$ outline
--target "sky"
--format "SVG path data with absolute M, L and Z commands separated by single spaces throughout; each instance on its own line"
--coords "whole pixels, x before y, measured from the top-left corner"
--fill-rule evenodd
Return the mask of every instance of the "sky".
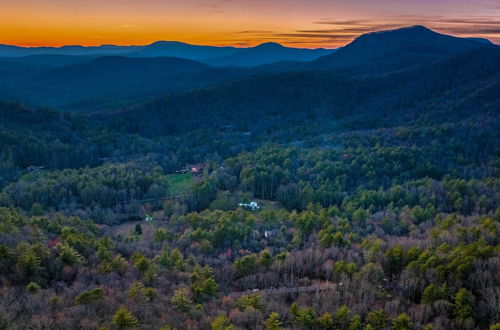
M 484 37 L 500 45 L 500 1 L 494 0 L 188 0 L 0 0 L 0 43 L 23 46 L 99 45 L 105 44 L 128 45 L 144 45 L 160 40 L 168 40 L 207 45 L 253 46 L 265 42 L 276 42 L 293 47 L 314 48 L 318 47 L 333 48 L 344 45 L 361 33 L 412 25 L 424 25 L 439 32 L 466 37 Z

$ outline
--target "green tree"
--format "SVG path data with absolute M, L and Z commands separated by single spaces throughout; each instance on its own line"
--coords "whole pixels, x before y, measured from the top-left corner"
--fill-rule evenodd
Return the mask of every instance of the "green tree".
M 346 244 L 346 243 L 343 237 L 343 233 L 341 231 L 337 231 L 334 235 L 333 233 L 332 239 L 333 243 L 335 243 L 336 246 L 341 247 L 345 246 Z
M 132 257 L 132 260 L 133 258 L 135 268 L 141 272 L 144 273 L 151 268 L 151 261 L 146 257 L 140 254 L 137 254 Z
M 282 322 L 280 321 L 280 317 L 278 313 L 274 312 L 272 312 L 269 316 L 267 320 L 265 322 L 266 328 L 269 330 L 281 330 L 282 328 Z
M 431 304 L 438 300 L 445 299 L 447 299 L 446 298 L 448 294 L 448 290 L 446 285 L 445 283 L 440 286 L 436 286 L 435 284 L 431 284 L 425 288 L 423 293 L 422 296 L 422 301 L 426 304 Z
M 272 265 L 273 259 L 273 258 L 269 250 L 265 249 L 259 253 L 258 262 L 262 267 L 267 268 Z
M 144 286 L 144 284 L 139 281 L 134 281 L 130 286 L 128 290 L 128 296 L 135 299 L 145 299 L 151 301 L 156 297 L 156 295 L 153 288 L 148 288 Z
M 350 316 L 351 312 L 348 307 L 344 305 L 338 308 L 335 314 L 335 323 L 342 329 L 346 329 L 348 326 L 350 322 Z
M 155 256 L 154 258 L 154 262 L 162 268 L 167 268 L 172 267 L 173 263 L 170 252 L 167 245 L 164 245 L 161 253 Z
M 392 329 L 397 330 L 411 330 L 412 328 L 412 323 L 410 317 L 405 313 L 399 315 L 393 320 L 392 325 Z
M 59 253 L 58 260 L 67 265 L 72 266 L 78 264 L 82 264 L 86 261 L 85 260 L 74 248 L 69 245 L 65 243 L 58 243 L 57 248 Z
M 461 324 L 463 323 L 468 319 L 472 318 L 474 305 L 475 303 L 475 298 L 473 294 L 469 290 L 462 288 L 456 294 L 454 298 L 453 311 L 456 320 Z
M 205 279 L 202 279 L 192 284 L 192 289 L 195 296 L 195 301 L 200 302 L 216 295 L 218 288 L 217 284 L 214 278 L 213 277 L 209 277 Z
M 100 288 L 97 288 L 83 292 L 76 296 L 75 300 L 76 304 L 81 305 L 86 305 L 95 303 L 103 299 L 105 294 L 104 290 Z
M 235 264 L 236 273 L 241 277 L 249 274 L 255 271 L 257 263 L 257 256 L 254 254 L 250 254 L 236 260 L 234 266 Z
M 264 303 L 262 302 L 262 298 L 260 294 L 256 293 L 253 294 L 240 296 L 236 302 L 237 306 L 241 308 L 242 309 L 244 309 L 248 307 L 252 307 L 258 310 L 263 311 L 265 307 Z
M 23 270 L 27 277 L 35 276 L 39 274 L 43 269 L 41 259 L 37 255 L 32 249 L 28 249 L 22 253 L 18 258 L 18 262 L 22 270 Z
M 297 304 L 298 303 L 293 303 L 290 308 L 290 312 L 295 318 L 300 325 L 305 328 L 314 328 L 317 324 L 315 314 L 312 308 L 299 308 Z
M 139 323 L 138 319 L 129 311 L 123 306 L 121 306 L 112 317 L 112 324 L 121 329 L 133 328 L 136 327 Z
M 34 282 L 30 282 L 26 287 L 27 291 L 31 293 L 35 293 L 41 290 L 41 286 Z
M 367 323 L 375 329 L 382 329 L 386 326 L 388 322 L 388 318 L 383 310 L 379 309 L 368 313 L 367 318 Z
M 331 329 L 334 325 L 334 321 L 333 317 L 330 313 L 326 312 L 317 318 L 317 323 L 320 329 Z
M 185 312 L 187 312 L 191 310 L 193 306 L 193 301 L 190 299 L 188 289 L 186 288 L 180 288 L 174 292 L 174 294 L 171 300 L 175 307 Z
M 303 308 L 305 309 L 301 309 L 296 317 L 297 320 L 303 327 L 308 328 L 314 328 L 316 324 L 315 314 L 312 308 Z
M 328 248 L 331 246 L 333 239 L 333 234 L 334 230 L 333 225 L 329 225 L 325 228 L 321 229 L 318 233 L 318 240 L 322 248 Z
M 213 276 L 213 271 L 209 266 L 201 267 L 197 265 L 190 276 L 190 279 L 192 283 L 191 288 L 193 292 L 195 300 L 198 303 L 215 296 L 217 294 L 218 286 Z
M 362 321 L 362 320 L 359 314 L 355 314 L 351 319 L 351 321 L 348 327 L 349 330 L 361 330 L 363 326 Z
M 166 229 L 162 228 L 158 228 L 153 234 L 155 242 L 161 242 L 159 243 L 166 241 L 169 237 L 169 233 Z
M 186 269 L 186 263 L 183 255 L 179 248 L 174 248 L 171 253 L 170 258 L 172 264 L 174 268 L 178 270 L 183 271 Z
M 220 315 L 216 317 L 211 324 L 211 330 L 233 330 L 234 328 L 233 324 L 232 326 L 228 318 L 224 315 Z

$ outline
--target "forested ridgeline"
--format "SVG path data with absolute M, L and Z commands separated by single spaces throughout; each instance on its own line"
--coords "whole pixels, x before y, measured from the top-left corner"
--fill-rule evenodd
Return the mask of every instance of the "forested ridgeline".
M 123 131 L 152 137 L 189 132 L 201 127 L 217 131 L 229 125 L 238 132 L 251 132 L 255 134 L 271 134 L 275 131 L 281 131 L 284 127 L 338 121 L 349 129 L 373 128 L 401 125 L 414 120 L 419 124 L 440 122 L 451 122 L 475 115 L 498 112 L 498 93 L 500 81 L 500 49 L 494 48 L 467 52 L 426 65 L 381 75 L 352 75 L 348 72 L 341 74 L 334 70 L 321 70 L 259 75 L 189 92 L 177 93 L 134 107 L 117 112 L 99 119 L 108 122 L 110 126 Z

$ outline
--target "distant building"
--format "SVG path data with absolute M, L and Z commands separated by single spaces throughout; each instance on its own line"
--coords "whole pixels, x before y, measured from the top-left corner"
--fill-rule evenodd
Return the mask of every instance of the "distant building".
M 197 175 L 202 173 L 203 169 L 202 167 L 192 167 L 191 169 L 191 173 Z
M 276 235 L 276 232 L 273 230 L 265 230 L 264 232 L 264 236 L 266 239 L 272 237 Z
M 252 236 L 257 239 L 259 239 L 263 237 L 267 239 L 274 237 L 278 233 L 274 230 L 263 230 L 262 232 L 258 230 L 253 230 L 252 232 Z
M 260 207 L 257 202 L 253 201 L 249 203 L 240 203 L 238 204 L 239 206 L 249 210 L 256 211 L 260 210 Z
M 27 169 L 28 173 L 32 173 L 37 172 L 43 169 L 44 169 L 45 166 L 37 166 L 31 165 L 26 168 L 26 171 Z
M 190 173 L 194 175 L 197 175 L 202 174 L 204 167 L 205 169 L 205 164 L 203 163 L 197 163 L 199 164 L 188 165 L 185 167 L 175 172 L 178 173 L 184 174 L 186 173 Z

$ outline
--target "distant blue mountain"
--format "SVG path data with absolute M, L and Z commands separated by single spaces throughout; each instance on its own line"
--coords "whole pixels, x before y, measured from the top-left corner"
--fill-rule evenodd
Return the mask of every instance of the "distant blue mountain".
M 145 46 L 119 46 L 107 45 L 90 47 L 76 46 L 50 47 L 22 47 L 6 45 L 0 45 L 0 57 L 32 57 L 23 59 L 24 64 L 32 61 L 38 64 L 58 65 L 56 56 L 117 56 L 150 58 L 151 57 L 175 57 L 198 61 L 217 66 L 236 66 L 249 67 L 273 63 L 286 60 L 293 61 L 310 61 L 322 56 L 330 54 L 333 50 L 317 49 L 301 49 L 285 47 L 276 43 L 266 43 L 255 47 L 243 48 L 194 45 L 173 41 L 159 41 Z M 62 63 L 73 62 L 78 63 L 78 59 L 61 58 Z M 34 56 L 43 56 L 38 59 Z
M 278 74 L 295 74 L 300 71 L 319 72 L 319 80 L 329 76 L 377 76 L 406 71 L 451 58 L 461 53 L 488 54 L 497 52 L 500 47 L 482 39 L 458 38 L 437 33 L 422 26 L 416 26 L 402 29 L 365 34 L 357 38 L 348 45 L 337 50 L 288 48 L 275 43 L 268 43 L 249 48 L 198 46 L 174 42 L 158 42 L 150 45 L 125 47 L 115 46 L 88 47 L 72 46 L 57 48 L 24 48 L 12 46 L 0 46 L 0 52 L 20 55 L 16 57 L 0 57 L 0 97 L 11 100 L 44 105 L 70 111 L 91 111 L 118 108 L 173 92 L 193 90 L 258 76 L 264 81 Z M 21 51 L 32 52 L 53 51 L 67 54 L 53 54 L 20 56 Z M 105 51 L 116 51 L 123 55 L 102 56 Z M 194 60 L 186 57 L 203 59 Z M 168 54 L 176 56 L 161 56 Z
M 233 47 L 218 47 L 212 46 L 194 45 L 173 41 L 159 41 L 149 45 L 140 47 L 140 48 L 131 52 L 128 56 L 139 57 L 177 57 L 194 60 L 201 61 L 216 57 L 232 55 L 240 50 L 240 49 Z
M 37 66 L 41 68 L 52 68 L 61 67 L 83 63 L 87 62 L 102 56 L 96 55 L 53 55 L 50 54 L 46 55 L 32 55 L 16 57 L 6 57 L 0 58 L 0 62 L 8 62 L 15 63 L 18 65 L 23 64 L 28 65 Z
M 297 61 L 302 62 L 311 61 L 334 52 L 334 50 L 319 48 L 321 49 L 302 49 L 285 47 L 277 43 L 265 43 L 258 46 L 250 48 L 242 49 L 230 55 L 225 56 L 208 60 L 206 63 L 216 66 L 234 66 L 249 67 L 263 65 L 283 61 Z
M 140 46 L 116 46 L 112 45 L 92 46 L 87 47 L 83 46 L 73 46 L 51 47 L 23 47 L 0 44 L 0 57 L 20 57 L 34 55 L 70 55 L 74 56 L 89 55 L 119 55 L 129 53 L 138 49 Z

